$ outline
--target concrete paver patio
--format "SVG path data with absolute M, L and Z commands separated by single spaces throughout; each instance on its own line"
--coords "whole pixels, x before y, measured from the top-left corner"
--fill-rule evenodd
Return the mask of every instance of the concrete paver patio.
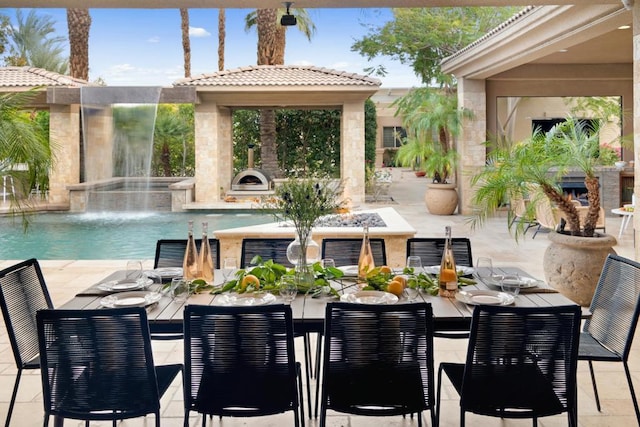
M 523 239 L 517 242 L 508 233 L 505 217 L 490 219 L 481 229 L 470 230 L 466 218 L 458 215 L 442 217 L 430 215 L 426 210 L 423 199 L 426 182 L 425 178 L 417 178 L 409 171 L 395 169 L 389 193 L 394 200 L 382 200 L 359 208 L 394 207 L 417 231 L 417 236 L 444 236 L 444 226 L 450 225 L 454 236 L 467 236 L 471 238 L 474 258 L 481 256 L 491 257 L 496 265 L 518 266 L 536 277 L 543 278 L 542 257 L 548 243 L 545 233 L 539 233 L 536 239 L 531 239 L 532 231 Z M 580 362 L 578 376 L 579 426 L 638 426 L 621 364 L 595 363 L 603 410 L 598 412 L 595 405 L 587 364 Z M 64 260 L 42 260 L 41 265 L 55 305 L 61 305 L 80 291 L 97 282 L 113 271 L 124 268 L 122 260 Z M 26 371 L 23 375 L 12 420 L 14 426 L 42 426 L 43 412 L 39 371 Z M 5 421 L 16 371 L 4 324 L 0 328 L 0 421 Z M 416 426 L 417 421 L 408 417 L 373 418 L 351 416 L 330 412 L 327 425 L 331 427 L 344 426 Z M 176 380 L 162 401 L 162 426 L 182 426 L 183 412 L 181 382 Z M 289 413 L 270 417 L 213 420 L 213 425 L 236 426 L 272 426 L 293 425 L 293 416 Z M 464 361 L 467 340 L 436 339 L 436 366 L 441 361 Z M 459 425 L 459 408 L 457 394 L 448 385 L 443 392 L 441 423 L 443 427 Z M 183 360 L 181 341 L 154 341 L 154 355 L 157 363 L 173 362 Z M 467 424 L 471 426 L 530 426 L 530 420 L 504 420 L 467 414 Z M 615 250 L 622 256 L 634 258 L 633 237 L 630 229 L 619 240 Z M 640 385 L 640 351 L 637 344 L 631 355 L 630 367 L 635 383 Z M 567 426 L 567 418 L 563 415 L 539 419 L 540 427 Z M 121 422 L 121 426 L 145 426 L 154 424 L 153 416 Z M 619 217 L 606 217 L 607 232 L 617 235 L 621 221 Z M 193 426 L 201 425 L 201 417 L 193 415 L 189 423 Z M 17 260 L 2 260 L 0 269 L 14 264 Z M 67 420 L 66 425 L 83 425 L 78 421 Z M 317 420 L 307 420 L 307 425 L 318 426 Z M 145 267 L 151 268 L 154 260 L 145 260 Z M 429 414 L 424 414 L 425 425 L 429 425 Z M 94 422 L 92 426 L 111 424 Z M 303 361 L 301 349 L 298 358 Z

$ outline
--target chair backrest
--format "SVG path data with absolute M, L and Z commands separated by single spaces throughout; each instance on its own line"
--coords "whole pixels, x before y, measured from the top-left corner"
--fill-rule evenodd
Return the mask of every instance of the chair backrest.
M 177 267 L 182 267 L 187 243 L 187 239 L 161 239 L 157 241 L 155 255 L 154 268 Z M 214 261 L 214 268 L 219 268 L 220 264 L 220 247 L 219 240 L 215 238 L 209 238 L 213 261 Z M 195 239 L 197 249 L 200 250 L 202 239 Z
M 39 264 L 36 259 L 29 259 L 0 271 L 0 305 L 17 367 L 22 368 L 38 357 L 39 351 L 36 324 L 36 312 L 41 309 L 54 308 Z
M 184 318 L 185 402 L 185 408 L 205 414 L 227 416 L 249 416 L 273 414 L 293 410 L 297 413 L 299 402 L 297 389 L 292 316 L 291 307 L 280 304 L 262 306 L 232 307 L 189 305 L 185 307 Z
M 322 242 L 322 258 L 333 258 L 336 266 L 358 265 L 362 244 L 362 238 L 324 238 Z M 383 238 L 370 238 L 370 243 L 374 258 L 374 262 L 376 266 L 386 265 L 387 263 L 385 242 Z
M 557 414 L 576 410 L 576 374 L 581 310 L 578 305 L 541 307 L 489 306 L 481 305 L 474 308 L 461 391 L 461 409 L 486 415 L 499 416 L 512 417 L 527 418 Z
M 583 329 L 591 335 L 603 345 L 618 354 L 626 361 L 629 354 L 640 312 L 640 263 L 614 254 L 609 254 L 606 259 L 590 306 L 592 316 L 585 321 Z
M 240 268 L 245 268 L 249 266 L 253 258 L 258 254 L 265 261 L 272 259 L 276 263 L 289 267 L 294 267 L 289 261 L 286 254 L 288 245 L 295 240 L 292 238 L 245 238 L 242 242 Z
M 324 408 L 361 415 L 397 415 L 419 412 L 434 408 L 433 318 L 431 305 L 427 303 L 384 305 L 372 305 L 335 302 L 327 304 L 325 322 L 325 348 L 322 373 L 322 394 L 321 401 Z
M 72 419 L 99 420 L 122 419 L 141 416 L 151 413 L 159 414 L 160 402 L 146 312 L 141 306 L 128 308 L 81 310 L 42 310 L 37 313 L 37 326 L 41 356 L 43 395 L 46 414 Z
M 560 222 L 559 215 L 557 208 L 554 208 L 549 200 L 545 195 L 539 195 L 531 202 L 535 203 L 535 212 L 536 220 L 540 226 L 546 228 L 550 230 L 555 230 Z
M 596 224 L 595 229 L 599 229 L 606 230 L 606 218 L 604 208 L 601 206 L 599 211 L 599 215 Z M 580 205 L 576 207 L 580 220 L 580 224 L 584 227 L 584 222 L 587 216 L 589 207 Z M 563 230 L 571 231 L 571 228 L 565 217 L 563 212 L 558 211 L 556 216 L 559 222 L 564 219 L 566 223 Z M 572 202 L 576 202 L 575 200 Z
M 406 256 L 421 256 L 422 266 L 426 266 L 440 265 L 445 244 L 445 238 L 411 238 L 407 239 L 406 252 Z M 456 265 L 473 267 L 473 259 L 470 239 L 462 237 L 452 237 L 452 246 Z

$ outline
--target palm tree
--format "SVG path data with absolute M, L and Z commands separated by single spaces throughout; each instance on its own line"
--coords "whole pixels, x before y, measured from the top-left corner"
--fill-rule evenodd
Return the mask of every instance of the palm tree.
M 88 9 L 78 8 L 67 8 L 67 19 L 70 50 L 70 73 L 71 77 L 82 79 L 88 82 L 89 76 L 89 54 L 88 45 L 90 28 L 92 21 Z
M 432 175 L 434 183 L 446 183 L 455 166 L 456 156 L 454 141 L 459 134 L 464 120 L 472 117 L 472 112 L 467 109 L 461 109 L 457 107 L 457 97 L 450 91 L 425 87 L 412 90 L 407 94 L 393 103 L 397 108 L 396 114 L 403 117 L 403 123 L 407 133 L 407 144 L 403 145 L 398 152 L 404 159 L 404 163 L 412 163 L 413 159 L 405 157 L 417 148 L 423 154 L 421 168 Z M 417 144 L 418 147 L 409 148 L 408 144 Z
M 226 28 L 226 16 L 225 9 L 221 8 L 218 11 L 218 70 L 220 71 L 224 70 L 224 62 L 225 58 L 224 53 L 225 48 Z
M 182 40 L 184 56 L 184 77 L 187 78 L 191 77 L 191 66 L 190 62 L 191 58 L 191 54 L 189 34 L 189 16 L 188 9 L 180 8 L 181 24 Z
M 53 158 L 47 130 L 36 120 L 37 116 L 26 110 L 27 106 L 38 94 L 41 88 L 37 88 L 22 92 L 15 92 L 0 96 L 0 176 L 10 176 L 20 189 L 26 193 L 31 189 L 34 183 L 46 182 Z M 11 201 L 16 203 L 16 210 L 20 210 L 21 206 L 28 203 L 14 196 Z M 18 170 L 14 166 L 19 164 L 27 166 L 28 173 Z M 26 216 L 22 224 L 27 225 Z
M 249 31 L 253 26 L 257 28 L 258 37 L 257 56 L 257 65 L 283 65 L 286 40 L 286 27 L 281 26 L 278 21 L 285 12 L 285 9 L 258 9 L 248 14 L 245 19 L 245 30 Z M 261 168 L 273 177 L 282 177 L 277 159 L 275 111 L 271 109 L 261 109 L 260 114 Z M 297 9 L 297 27 L 310 41 L 315 31 L 315 26 L 304 9 Z
M 20 9 L 16 9 L 16 17 L 17 25 L 11 28 L 9 36 L 11 42 L 10 55 L 4 59 L 7 65 L 22 66 L 27 65 L 66 75 L 69 63 L 63 56 L 64 49 L 63 45 L 65 38 L 59 36 L 51 37 L 55 32 L 55 22 L 48 16 L 38 16 L 35 9 L 31 10 L 25 19 Z

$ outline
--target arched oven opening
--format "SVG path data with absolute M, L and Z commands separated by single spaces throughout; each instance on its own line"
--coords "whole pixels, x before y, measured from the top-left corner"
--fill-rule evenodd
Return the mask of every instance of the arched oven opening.
M 272 180 L 267 173 L 259 169 L 254 169 L 254 145 L 250 143 L 248 154 L 248 167 L 246 170 L 242 171 L 233 178 L 231 185 L 231 190 L 236 191 L 266 191 L 271 190 L 272 184 Z

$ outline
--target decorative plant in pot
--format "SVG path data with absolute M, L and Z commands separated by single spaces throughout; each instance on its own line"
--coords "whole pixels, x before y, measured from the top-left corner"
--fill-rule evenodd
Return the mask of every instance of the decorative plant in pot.
M 446 90 L 435 90 L 431 88 L 420 88 L 413 90 L 393 104 L 398 108 L 396 114 L 403 116 L 403 124 L 407 133 L 406 141 L 398 150 L 396 157 L 396 162 L 405 167 L 409 167 L 423 171 L 433 180 L 428 186 L 425 196 L 425 202 L 430 213 L 440 215 L 450 215 L 454 213 L 458 204 L 458 197 L 455 184 L 449 181 L 454 177 L 458 159 L 458 154 L 454 147 L 455 138 L 460 132 L 463 120 L 472 116 L 471 110 L 457 108 L 457 99 L 454 93 Z
M 599 144 L 599 126 L 574 118 L 570 118 L 545 133 L 536 130 L 531 138 L 508 147 L 496 149 L 490 153 L 485 167 L 470 179 L 475 192 L 471 203 L 477 211 L 471 219 L 472 227 L 481 225 L 489 216 L 495 213 L 509 200 L 519 198 L 529 199 L 524 216 L 535 217 L 537 204 L 545 197 L 559 210 L 566 221 L 568 231 L 563 230 L 551 231 L 549 235 L 551 242 L 545 253 L 543 265 L 547 282 L 563 294 L 581 305 L 589 306 L 607 253 L 614 253 L 613 246 L 617 244 L 615 237 L 596 232 L 595 228 L 600 212 L 600 193 L 597 167 L 612 162 L 611 148 Z M 570 169 L 581 171 L 585 176 L 588 206 L 586 215 L 581 216 L 576 205 L 560 186 L 560 179 L 568 173 Z M 510 228 L 515 227 L 515 239 L 522 237 L 527 230 L 524 222 L 512 221 L 513 212 L 509 210 L 507 223 Z

